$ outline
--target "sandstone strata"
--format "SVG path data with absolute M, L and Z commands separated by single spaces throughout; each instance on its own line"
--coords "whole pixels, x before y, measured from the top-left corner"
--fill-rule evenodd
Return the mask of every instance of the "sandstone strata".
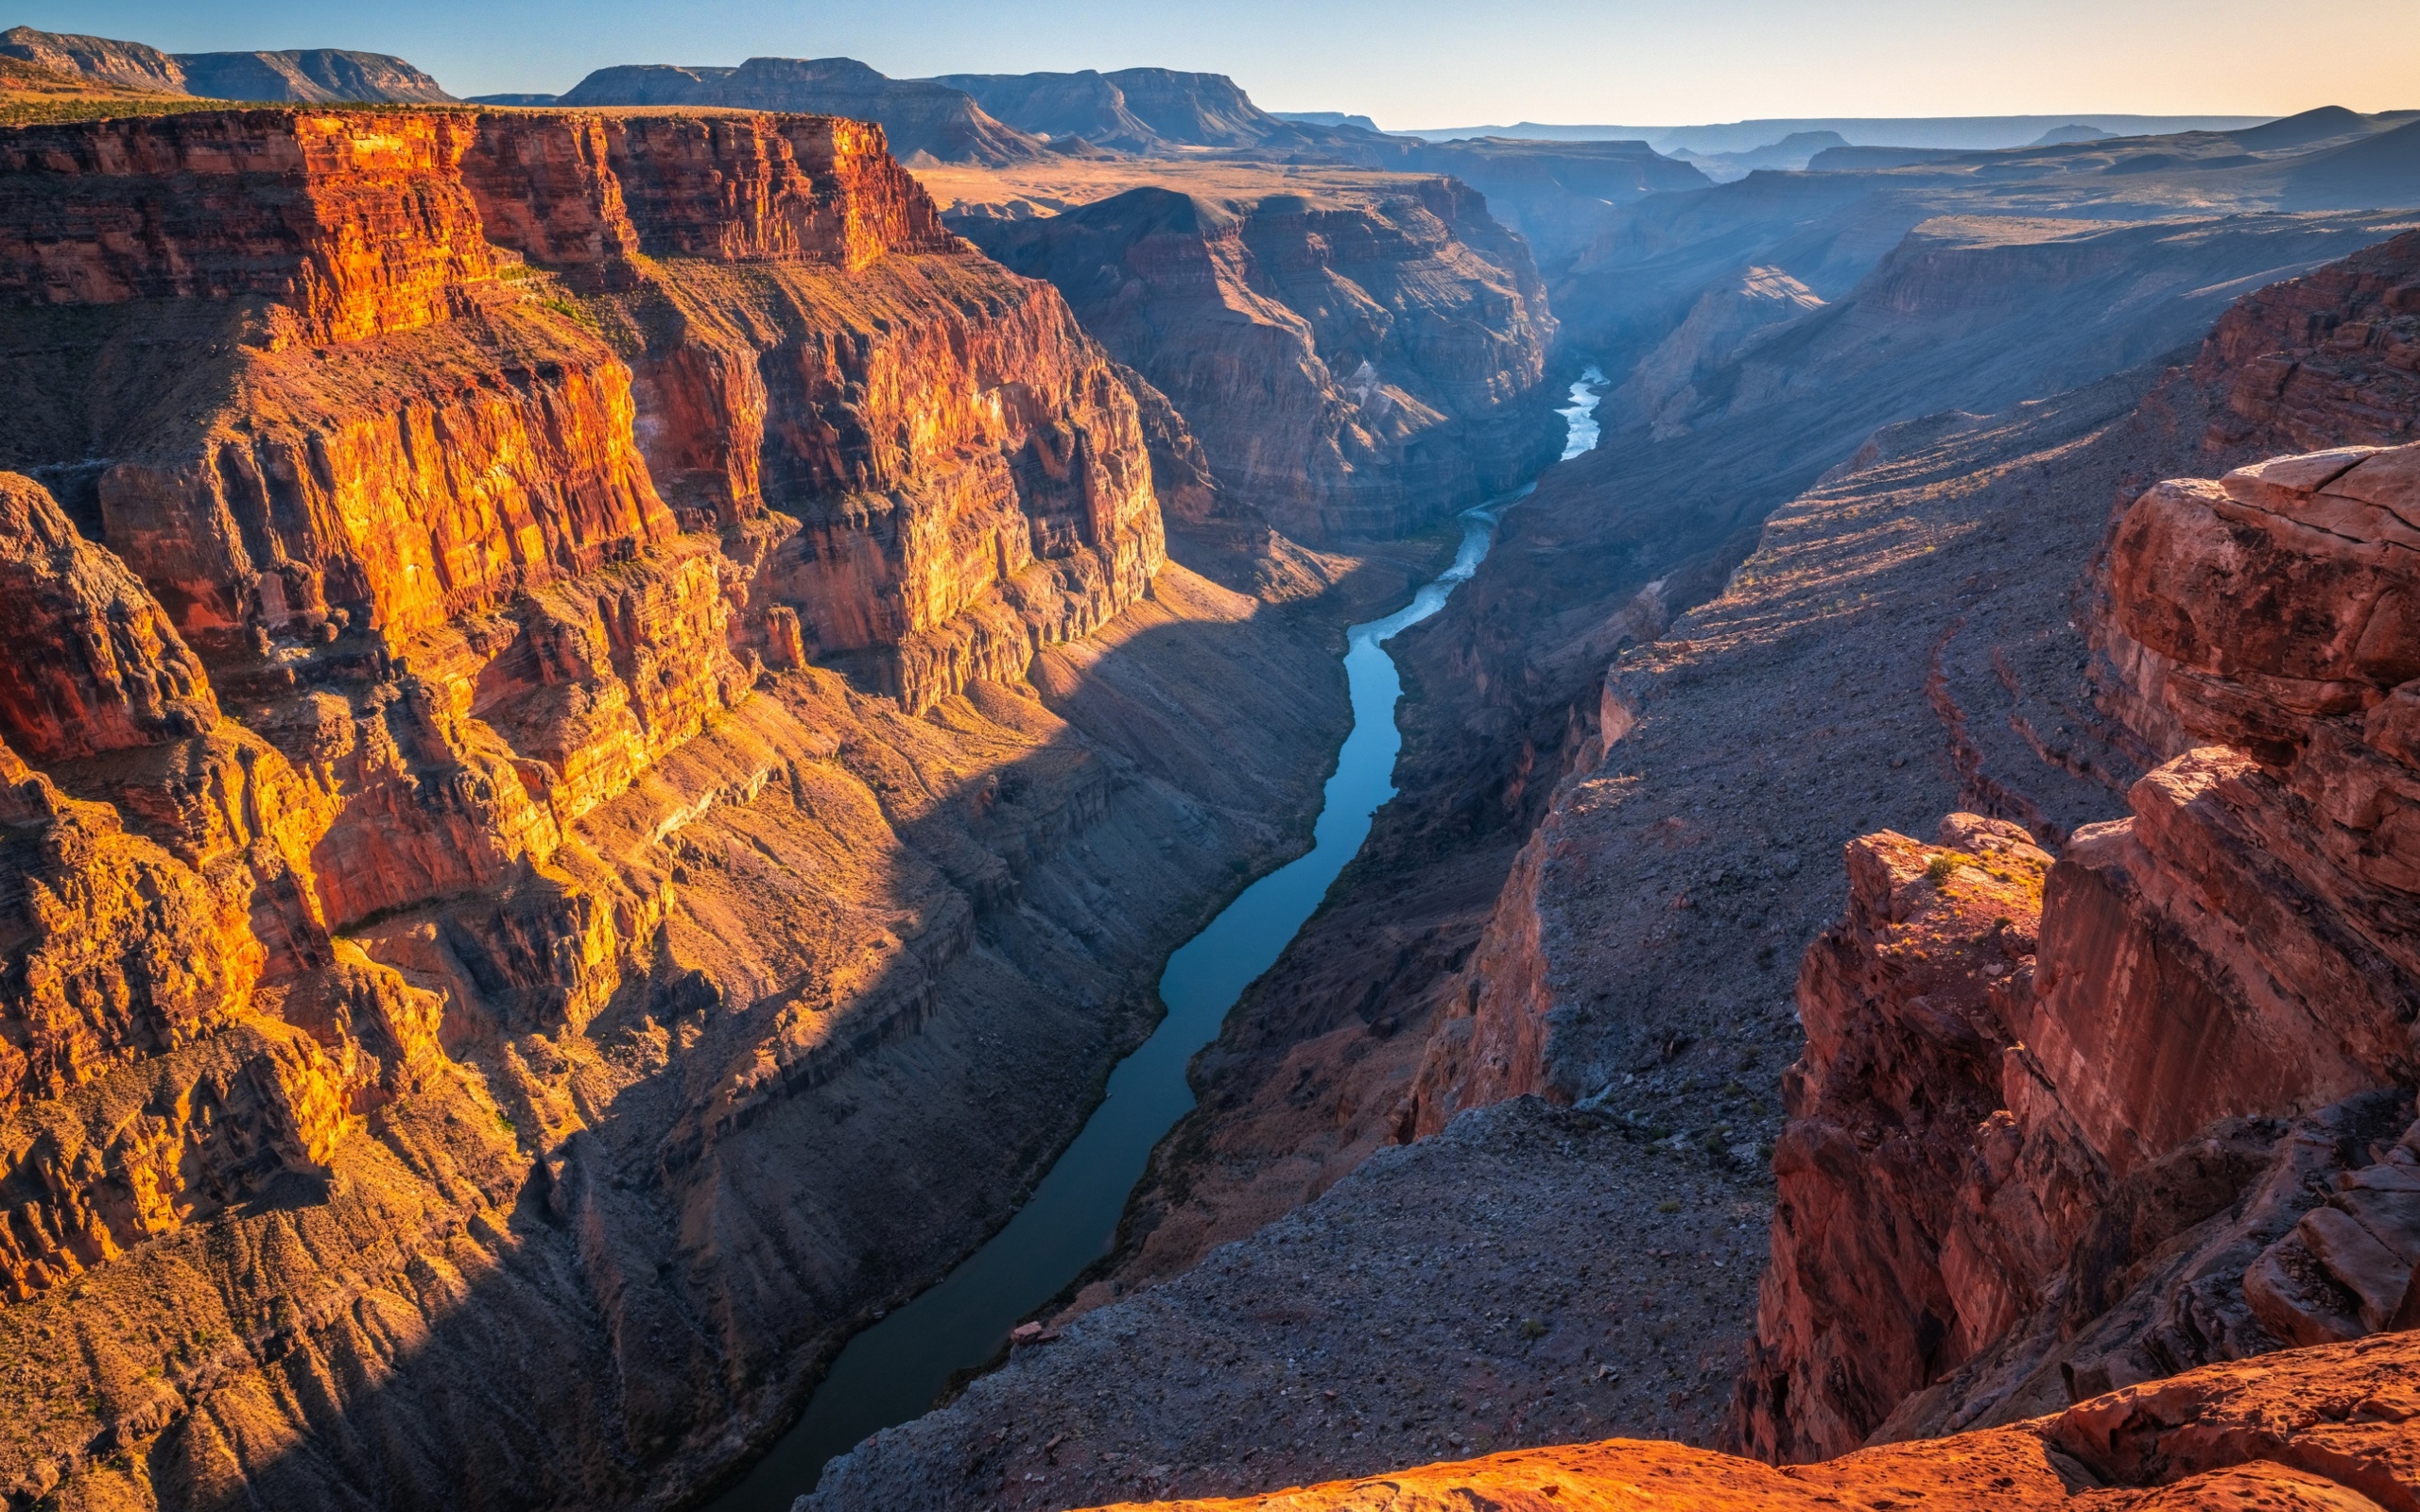
M 1006 274 L 948 234 L 872 126 L 822 117 L 254 111 L 24 129 L 0 139 L 0 324 L 12 427 L 0 485 L 5 958 L 0 958 L 1 1486 L 67 1505 L 651 1503 L 679 1499 L 774 1425 L 849 1328 L 922 1283 L 999 1221 L 1147 1019 L 1148 967 L 1256 865 L 1288 850 L 1340 712 L 1322 629 L 1168 566 L 1133 394 L 1049 287 Z

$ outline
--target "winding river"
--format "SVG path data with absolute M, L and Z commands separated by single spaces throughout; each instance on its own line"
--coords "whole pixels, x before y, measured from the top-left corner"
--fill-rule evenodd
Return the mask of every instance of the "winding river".
M 1194 938 L 1171 954 L 1159 987 L 1167 1014 L 1150 1038 L 1113 1070 L 1105 1099 L 1010 1223 L 938 1284 L 854 1338 L 842 1350 L 798 1424 L 709 1512 L 786 1512 L 794 1498 L 814 1486 L 825 1463 L 877 1430 L 922 1416 L 955 1372 L 982 1365 L 998 1352 L 1010 1330 L 1110 1248 L 1120 1215 L 1154 1145 L 1194 1104 L 1185 1071 L 1192 1055 L 1212 1040 L 1244 988 L 1271 966 L 1364 841 L 1376 809 L 1394 795 L 1392 775 L 1402 739 L 1393 717 L 1402 684 L 1385 642 L 1435 612 L 1485 558 L 1501 511 L 1531 491 L 1535 484 L 1462 513 L 1463 537 L 1453 564 L 1393 614 L 1349 627 L 1345 657 L 1354 723 L 1325 790 L 1311 850 L 1252 885 Z M 1594 449 L 1599 433 L 1594 414 L 1605 376 L 1593 366 L 1570 388 L 1564 460 Z

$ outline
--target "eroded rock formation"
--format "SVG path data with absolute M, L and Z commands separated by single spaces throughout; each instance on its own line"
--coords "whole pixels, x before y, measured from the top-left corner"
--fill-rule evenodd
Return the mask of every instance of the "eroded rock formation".
M 370 1494 L 397 1505 L 644 1504 L 679 1498 L 767 1430 L 855 1320 L 925 1280 L 997 1222 L 1144 1022 L 1143 969 L 1292 835 L 1342 713 L 1323 631 L 1164 563 L 1160 516 L 1133 391 L 1048 286 L 1010 275 L 946 232 L 873 126 L 812 116 L 250 111 L 0 132 L 0 330 L 11 414 L 1 475 L 0 935 L 0 1487 L 73 1505 L 316 1505 Z M 919 1074 L 903 1095 L 885 1060 L 911 1036 Z
M 1837 1454 L 1866 1440 L 2021 1417 L 2066 1394 L 2163 1376 L 2188 1366 L 2400 1326 L 2420 1294 L 2420 1136 L 2410 1096 L 2420 1076 L 2420 874 L 2411 869 L 2420 786 L 2409 713 L 2420 667 L 2420 447 L 2296 455 L 2149 490 L 2121 516 L 2111 538 L 2106 608 L 2138 679 L 2129 707 L 2162 707 L 2160 736 L 2192 745 L 2133 785 L 2129 818 L 2078 829 L 2055 864 L 2016 827 L 1962 815 L 1945 822 L 1937 849 L 1887 833 L 1852 844 L 1850 916 L 1808 954 L 1798 990 L 1809 1050 L 1787 1088 L 1793 1120 L 1779 1150 L 1774 1256 L 1759 1312 L 1760 1361 L 1741 1384 L 1742 1434 L 1767 1458 Z

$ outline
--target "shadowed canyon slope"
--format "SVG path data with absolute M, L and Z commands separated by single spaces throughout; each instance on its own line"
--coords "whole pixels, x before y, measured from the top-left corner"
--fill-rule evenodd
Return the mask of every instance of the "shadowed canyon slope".
M 0 334 L 9 413 L 0 499 L 9 644 L 56 648 L 0 674 L 9 926 L 0 981 L 1 1486 L 72 1506 L 663 1504 L 684 1497 L 778 1424 L 848 1331 L 928 1280 L 1004 1217 L 1150 1020 L 1156 963 L 1253 871 L 1292 851 L 1344 714 L 1327 610 L 1283 611 L 1168 564 L 1137 391 L 1047 285 L 1011 275 L 950 236 L 873 126 L 821 116 L 247 111 L 0 132 Z M 1182 421 L 1155 412 L 1155 443 L 1183 452 Z
M 1039 220 L 960 219 L 965 232 L 1010 268 L 1057 285 L 1088 331 L 1161 391 L 1189 421 L 1219 481 L 1294 538 L 1317 542 L 1407 534 L 1519 484 L 1555 458 L 1562 428 L 1547 411 L 1547 355 L 1556 329 L 1527 249 L 1489 217 L 1479 198 L 1455 180 L 1338 175 L 1311 183 L 1284 179 L 1245 196 L 1225 198 L 1144 186 Z

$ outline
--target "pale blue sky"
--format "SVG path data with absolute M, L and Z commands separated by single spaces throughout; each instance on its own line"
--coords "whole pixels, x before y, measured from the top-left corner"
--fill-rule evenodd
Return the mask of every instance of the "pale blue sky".
M 458 94 L 564 90 L 593 67 L 620 62 L 734 63 L 750 55 L 855 56 L 893 76 L 1158 65 L 1230 73 L 1269 109 L 1360 111 L 1393 128 L 1522 120 L 1662 125 L 1789 115 L 1910 115 L 2084 112 L 2284 113 L 2333 102 L 2367 111 L 2420 106 L 2420 0 L 1837 0 L 1825 5 L 1789 0 L 1243 0 L 1183 5 L 1136 0 L 926 0 L 923 3 L 720 0 L 21 0 L 8 22 L 141 40 L 175 51 L 336 45 L 401 54 Z

